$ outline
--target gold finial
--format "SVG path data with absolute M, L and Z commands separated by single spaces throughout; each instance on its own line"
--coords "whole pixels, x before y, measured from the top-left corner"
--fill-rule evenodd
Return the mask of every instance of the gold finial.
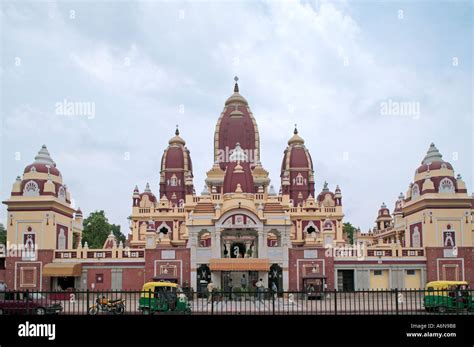
M 176 126 L 175 135 L 178 136 L 179 134 L 179 126 L 177 123 Z
M 294 127 L 295 125 L 294 133 L 295 135 L 298 134 L 297 125 L 295 122 Z

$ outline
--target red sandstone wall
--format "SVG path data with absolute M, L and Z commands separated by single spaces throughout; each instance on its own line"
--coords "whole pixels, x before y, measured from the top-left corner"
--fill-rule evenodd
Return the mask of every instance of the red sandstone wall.
M 314 266 L 318 271 L 319 274 L 323 275 L 323 266 L 324 268 L 324 274 L 326 277 L 327 289 L 332 290 L 334 289 L 334 259 L 331 257 L 326 257 L 324 248 L 299 248 L 289 249 L 289 290 L 294 291 L 298 290 L 298 284 L 301 291 L 303 282 L 302 279 L 305 272 L 305 267 L 310 267 Z M 317 250 L 317 259 L 304 259 L 304 250 Z
M 123 269 L 122 278 L 122 288 L 125 290 L 141 290 L 144 283 L 145 283 L 145 279 L 144 275 L 145 273 L 144 264 L 141 264 L 142 268 L 138 269 L 138 268 Z
M 474 284 L 474 247 L 459 247 L 457 256 L 450 258 L 444 258 L 443 249 L 442 247 L 426 247 L 427 267 L 427 281 L 444 280 L 443 275 L 452 276 L 452 272 L 447 273 L 443 271 L 443 265 L 458 265 L 458 279 L 462 281 L 462 275 L 464 272 L 464 279 L 472 285 Z
M 168 248 L 164 248 L 149 250 L 145 250 L 145 281 L 151 281 L 155 275 L 155 261 L 158 265 L 156 270 L 158 275 L 160 269 L 160 265 L 176 266 L 177 272 L 178 283 L 182 285 L 185 281 L 190 283 L 190 249 L 184 248 L 176 248 L 170 247 Z M 175 251 L 175 259 L 162 259 L 162 250 L 168 250 Z
M 41 278 L 43 266 L 53 261 L 54 250 L 39 250 L 37 254 L 37 259 L 33 261 L 24 260 L 20 257 L 6 257 L 6 267 L 4 275 L 8 289 L 15 290 L 15 277 L 16 279 L 16 289 L 45 290 L 51 290 L 51 282 L 49 277 L 45 277 Z M 32 268 L 35 272 L 34 281 L 35 285 L 21 286 L 20 275 L 23 268 Z

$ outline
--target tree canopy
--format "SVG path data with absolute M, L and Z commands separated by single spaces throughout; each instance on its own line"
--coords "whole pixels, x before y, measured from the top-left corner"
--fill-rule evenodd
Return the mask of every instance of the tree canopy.
M 0 224 L 0 244 L 2 244 L 6 245 L 6 237 L 7 232 L 3 224 L 1 222 Z
M 117 245 L 121 240 L 124 244 L 126 240 L 125 236 L 120 229 L 120 225 L 111 224 L 106 217 L 104 210 L 96 211 L 89 214 L 89 216 L 83 221 L 84 229 L 82 235 L 82 241 L 88 243 L 89 248 L 103 248 L 104 243 L 111 231 L 112 231 L 115 236 L 117 240 Z
M 343 225 L 343 233 L 347 235 L 348 240 L 350 244 L 353 244 L 354 242 L 354 233 L 356 232 L 357 228 L 353 226 L 350 222 L 345 222 Z

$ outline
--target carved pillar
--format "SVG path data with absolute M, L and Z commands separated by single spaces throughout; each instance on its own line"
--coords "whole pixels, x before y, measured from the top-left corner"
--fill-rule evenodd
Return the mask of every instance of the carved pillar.
M 337 220 L 336 223 L 336 238 L 337 242 L 344 242 L 343 239 L 343 229 L 342 220 Z
M 226 240 L 225 243 L 226 248 L 228 253 L 227 252 L 227 257 L 230 258 L 231 256 L 231 242 L 228 240 Z
M 190 284 L 194 290 L 197 290 L 197 280 L 196 267 L 197 269 L 196 260 L 197 262 L 196 255 L 196 248 L 198 245 L 197 237 L 197 233 L 193 228 L 189 228 L 189 235 L 190 257 L 191 278 L 191 282 Z
M 245 251 L 244 256 L 245 258 L 250 257 L 247 254 L 248 251 L 250 247 L 251 243 L 251 241 L 247 241 L 249 240 L 245 241 Z M 254 255 L 253 253 L 251 257 L 255 256 Z
M 266 257 L 266 254 L 265 249 L 266 249 L 265 245 L 265 241 L 263 229 L 259 229 L 258 232 L 258 254 L 255 256 L 253 257 L 264 258 Z
M 303 240 L 302 226 L 302 222 L 301 220 L 297 220 L 296 223 L 296 232 L 297 240 L 299 241 Z
M 221 248 L 221 230 L 216 230 L 214 234 L 213 246 L 213 257 L 216 258 L 220 258 L 222 257 Z

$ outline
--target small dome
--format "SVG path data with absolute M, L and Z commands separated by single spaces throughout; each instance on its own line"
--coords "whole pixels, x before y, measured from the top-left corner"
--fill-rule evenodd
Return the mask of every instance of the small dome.
M 442 157 L 442 156 L 439 151 L 436 147 L 434 143 L 431 143 L 429 149 L 422 162 L 422 164 L 426 164 L 434 162 L 443 162 Z
M 443 160 L 441 154 L 437 148 L 434 143 L 431 143 L 426 155 L 423 159 L 420 166 L 417 168 L 416 173 L 424 173 L 422 172 L 437 170 L 441 169 L 445 169 L 454 170 L 451 164 Z
M 115 236 L 113 233 L 113 231 L 111 231 L 104 243 L 103 248 L 105 249 L 109 249 L 117 247 L 117 241 Z
M 401 192 L 395 204 L 394 213 L 398 213 L 402 211 L 403 204 L 405 197 L 403 193 Z
M 294 135 L 289 139 L 288 144 L 288 145 L 297 144 L 304 144 L 304 139 L 302 138 L 298 135 L 298 131 L 296 127 L 295 127 L 294 131 Z
M 233 103 L 240 103 L 246 105 L 248 105 L 248 103 L 246 99 L 239 93 L 238 80 L 238 76 L 234 77 L 235 82 L 234 89 L 234 93 L 226 100 L 225 104 L 226 106 Z
M 381 217 L 390 217 L 390 212 L 385 203 L 382 203 L 382 204 L 378 212 L 378 216 Z
M 169 140 L 169 146 L 165 150 L 161 162 L 161 171 L 168 169 L 180 169 L 192 172 L 192 165 L 190 157 L 190 153 L 188 149 L 184 146 L 185 142 L 179 135 L 179 131 L 180 130 L 176 129 L 174 137 Z
M 318 202 L 322 202 L 326 197 L 326 195 L 330 194 L 331 199 L 333 199 L 335 198 L 335 194 L 329 190 L 327 182 L 324 182 L 323 188 L 321 192 L 319 194 L 317 198 Z
M 170 139 L 169 141 L 169 145 L 174 145 L 178 144 L 179 145 L 183 145 L 183 147 L 186 143 L 179 135 L 179 130 L 177 127 L 175 131 L 175 136 Z
M 60 172 L 56 167 L 56 163 L 52 159 L 46 145 L 43 145 L 35 157 L 35 161 L 31 164 L 25 167 L 24 173 L 33 172 L 49 173 L 50 175 L 60 176 Z
M 141 194 L 140 195 L 140 199 L 142 199 L 144 195 L 148 196 L 149 200 L 152 202 L 156 202 L 156 198 L 154 194 L 152 192 L 150 188 L 149 182 L 148 184 L 147 182 L 145 191 Z
M 292 138 L 288 141 L 288 147 L 285 149 L 281 167 L 281 174 L 280 178 L 284 176 L 285 172 L 290 172 L 293 168 L 304 169 L 313 172 L 313 164 L 311 156 L 308 150 L 304 145 L 304 141 L 299 135 L 295 126 L 294 134 Z

